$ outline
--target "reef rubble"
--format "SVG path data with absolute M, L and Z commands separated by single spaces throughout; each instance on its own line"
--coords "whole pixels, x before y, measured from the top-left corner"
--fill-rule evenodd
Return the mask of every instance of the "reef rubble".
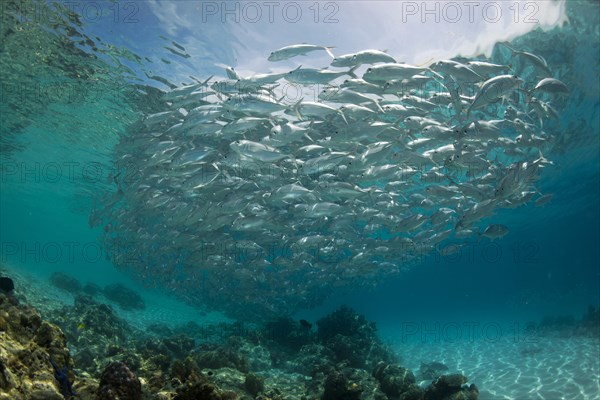
M 441 375 L 427 388 L 418 387 L 413 373 L 400 365 L 398 357 L 377 337 L 375 325 L 348 307 L 343 307 L 312 324 L 283 317 L 262 325 L 245 328 L 238 323 L 222 324 L 217 328 L 201 330 L 192 322 L 178 327 L 155 326 L 145 331 L 138 330 L 119 317 L 112 307 L 78 291 L 73 304 L 47 310 L 43 316 L 34 308 L 26 304 L 25 296 L 0 292 L 0 400 L 59 400 L 63 399 L 102 400 L 313 400 L 476 400 L 478 391 L 462 374 Z M 219 330 L 221 335 L 196 335 Z

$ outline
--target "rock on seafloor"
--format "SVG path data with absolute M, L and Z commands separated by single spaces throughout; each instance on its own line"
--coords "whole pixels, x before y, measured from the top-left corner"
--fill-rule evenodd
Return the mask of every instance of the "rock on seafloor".
M 43 320 L 38 312 L 30 307 L 20 305 L 17 299 L 0 292 L 0 400 L 63 400 L 64 396 L 54 375 L 54 370 L 50 361 L 50 355 L 59 366 L 72 370 L 73 364 L 66 343 L 66 337 L 58 327 Z

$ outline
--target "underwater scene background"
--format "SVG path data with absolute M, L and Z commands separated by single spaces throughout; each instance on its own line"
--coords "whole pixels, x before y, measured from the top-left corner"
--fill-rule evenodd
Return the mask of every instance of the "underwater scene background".
M 600 128 L 599 112 L 600 6 L 596 1 L 368 2 L 52 1 L 2 0 L 0 32 L 0 399 L 519 399 L 600 399 Z

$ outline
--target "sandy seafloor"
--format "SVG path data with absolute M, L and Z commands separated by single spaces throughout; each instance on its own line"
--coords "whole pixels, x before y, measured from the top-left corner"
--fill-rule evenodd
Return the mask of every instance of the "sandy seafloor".
M 554 337 L 531 335 L 522 335 L 515 337 L 512 333 L 501 337 L 494 337 L 491 341 L 480 338 L 452 341 L 435 340 L 411 341 L 394 340 L 387 333 L 384 337 L 401 356 L 402 365 L 417 372 L 422 362 L 438 361 L 448 366 L 451 372 L 461 372 L 480 388 L 479 400 L 600 400 L 600 339 L 588 337 Z
M 600 400 L 600 338 L 541 336 L 523 331 L 512 326 L 498 326 L 488 330 L 487 339 L 480 335 L 463 333 L 459 339 L 455 339 L 447 325 L 441 324 L 441 331 L 435 329 L 435 324 L 428 323 L 429 330 L 422 335 L 409 332 L 406 325 L 395 327 L 389 325 L 379 329 L 380 337 L 399 354 L 402 366 L 410 369 L 417 375 L 422 362 L 441 362 L 449 368 L 449 373 L 459 372 L 469 377 L 469 383 L 475 383 L 480 390 L 479 400 Z M 147 309 L 140 311 L 124 311 L 113 305 L 116 313 L 134 327 L 141 329 L 155 323 L 182 325 L 189 321 L 207 325 L 223 322 L 225 317 L 221 313 L 202 312 L 157 293 L 152 297 L 144 296 Z M 64 304 L 73 305 L 73 296 L 57 289 L 48 282 L 28 273 L 15 270 L 3 263 L 0 270 L 13 278 L 17 288 L 15 293 L 25 295 L 27 303 L 38 308 L 44 317 L 45 311 L 60 309 Z M 481 326 L 477 326 L 472 332 L 481 331 Z

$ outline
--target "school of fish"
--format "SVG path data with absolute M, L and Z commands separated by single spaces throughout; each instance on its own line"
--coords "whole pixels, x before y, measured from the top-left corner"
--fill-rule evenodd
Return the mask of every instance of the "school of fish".
M 554 135 L 551 122 L 559 115 L 556 106 L 569 92 L 568 86 L 553 76 L 543 57 L 499 43 L 512 54 L 506 64 L 496 64 L 482 57 L 471 60 L 441 60 L 422 66 L 403 64 L 382 50 L 367 50 L 335 57 L 332 47 L 302 44 L 276 50 L 267 57 L 270 62 L 301 59 L 303 64 L 287 72 L 240 76 L 234 68 L 226 68 L 223 78 L 213 77 L 163 93 L 163 112 L 144 116 L 117 147 L 116 162 L 123 168 L 113 179 L 118 190 L 103 202 L 103 217 L 93 221 L 104 226 L 104 240 L 117 265 L 134 269 L 145 282 L 174 292 L 187 301 L 221 309 L 239 317 L 292 312 L 298 308 L 319 305 L 334 289 L 372 286 L 423 261 L 427 255 L 453 256 L 468 242 L 497 240 L 510 232 L 493 218 L 498 209 L 547 204 L 552 195 L 539 193 L 535 184 L 552 161 L 543 156 L 551 153 Z M 333 57 L 328 68 L 306 68 L 313 52 L 323 52 Z

